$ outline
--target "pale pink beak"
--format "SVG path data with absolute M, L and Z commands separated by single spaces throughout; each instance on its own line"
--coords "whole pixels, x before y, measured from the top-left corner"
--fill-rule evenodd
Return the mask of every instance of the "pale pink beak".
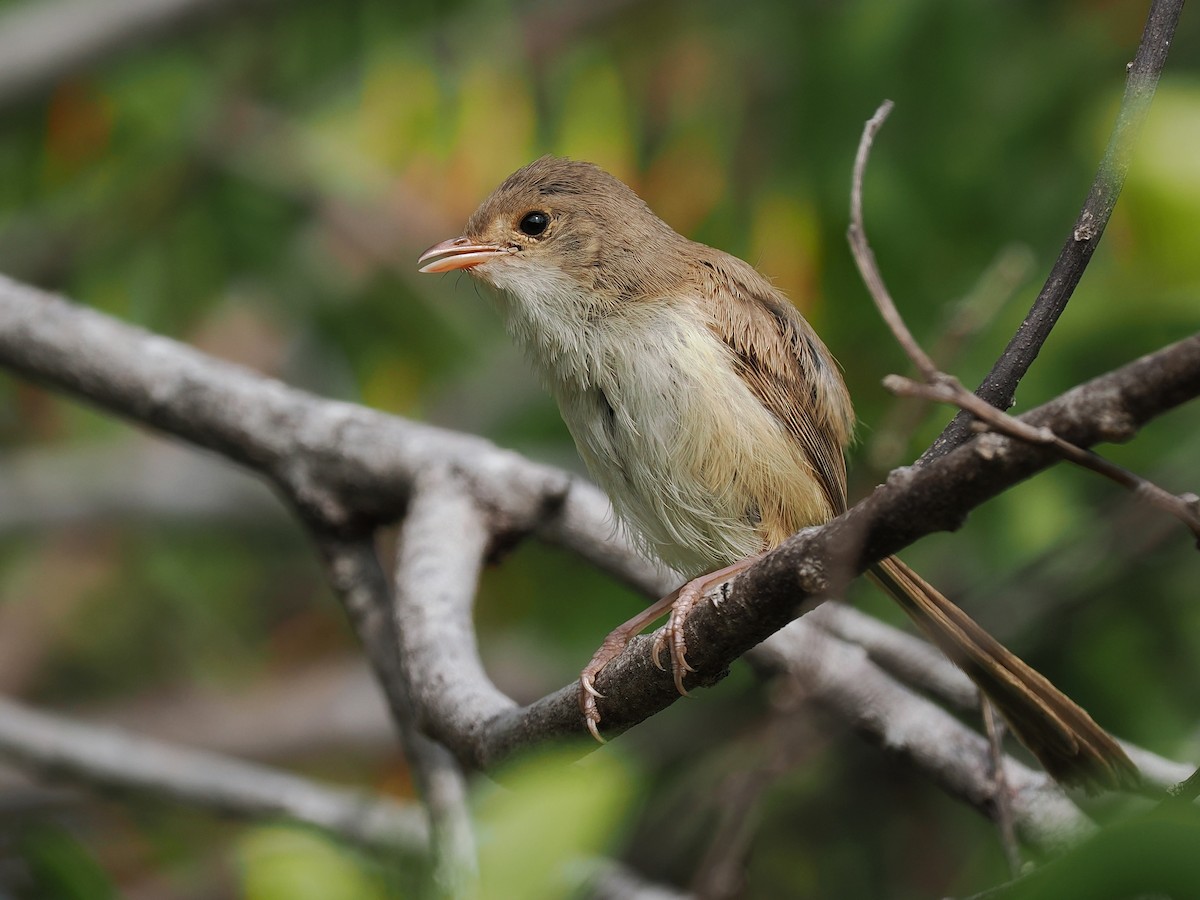
M 513 248 L 498 246 L 493 244 L 473 243 L 465 235 L 440 242 L 428 248 L 418 259 L 418 264 L 425 263 L 418 269 L 422 273 L 441 273 L 456 270 L 465 270 L 500 256 L 513 252 Z

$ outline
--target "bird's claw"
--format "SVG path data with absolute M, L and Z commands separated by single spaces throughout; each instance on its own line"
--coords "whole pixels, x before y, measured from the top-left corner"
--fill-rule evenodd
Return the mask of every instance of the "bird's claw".
M 661 659 L 661 653 L 667 643 L 667 634 L 668 628 L 666 626 L 657 633 L 652 650 L 652 662 L 659 671 L 666 671 Z
M 605 744 L 606 740 L 601 735 L 598 728 L 600 717 L 595 699 L 599 694 L 593 690 L 581 694 L 581 706 L 587 729 L 597 743 Z
M 607 742 L 600 734 L 598 726 L 601 719 L 596 700 L 604 698 L 604 694 L 595 687 L 595 679 L 608 663 L 622 652 L 628 641 L 628 636 L 614 632 L 605 640 L 581 673 L 579 679 L 579 704 L 587 729 L 598 743 Z
M 683 682 L 685 675 L 697 671 L 686 661 L 687 648 L 684 636 L 684 625 L 693 608 L 703 595 L 695 581 L 684 587 L 672 607 L 668 621 L 659 635 L 663 645 L 669 644 L 674 683 L 679 695 L 690 696 Z M 660 647 L 656 640 L 656 650 Z
M 594 686 L 593 676 L 585 672 L 580 677 L 581 690 L 594 698 L 600 699 L 604 699 L 604 694 L 598 691 Z

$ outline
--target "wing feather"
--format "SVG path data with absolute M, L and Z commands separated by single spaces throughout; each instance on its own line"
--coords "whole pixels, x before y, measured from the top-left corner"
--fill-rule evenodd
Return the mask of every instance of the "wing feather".
M 836 361 L 805 319 L 760 273 L 739 259 L 704 246 L 700 259 L 703 300 L 710 315 L 710 328 L 730 350 L 744 379 L 755 395 L 803 449 L 834 515 L 846 509 L 846 473 L 844 449 L 852 436 L 854 410 Z

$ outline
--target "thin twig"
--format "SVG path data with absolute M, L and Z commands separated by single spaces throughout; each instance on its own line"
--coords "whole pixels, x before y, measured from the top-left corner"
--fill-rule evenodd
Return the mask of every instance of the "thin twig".
M 1011 406 L 1019 382 L 1031 366 L 1075 290 L 1101 238 L 1123 186 L 1138 136 L 1154 95 L 1183 5 L 1183 0 L 1153 0 L 1135 58 L 1128 66 L 1125 92 L 1104 155 L 1082 209 L 1044 285 L 1020 327 L 976 392 L 987 404 L 1006 411 Z M 960 412 L 920 459 L 921 465 L 946 453 L 971 437 L 970 415 Z
M 1034 254 L 1026 244 L 1011 244 L 1001 249 L 970 290 L 951 305 L 944 326 L 932 346 L 929 355 L 946 367 L 952 366 L 963 354 L 973 338 L 995 318 L 1027 280 L 1034 263 Z M 874 430 L 868 453 L 872 470 L 885 471 L 896 465 L 914 430 L 930 407 L 930 402 L 919 398 L 898 398 Z
M 996 821 L 1003 849 L 1012 874 L 1017 877 L 1020 873 L 1022 864 L 1019 845 L 1016 837 L 1011 795 L 1004 768 L 1003 740 L 1006 729 L 1004 721 L 997 715 L 994 705 L 986 696 L 981 696 L 981 703 L 985 732 L 988 743 L 990 771 L 994 794 Z
M 852 178 L 850 223 L 848 233 L 851 249 L 862 277 L 881 314 L 905 352 L 926 379 L 932 381 L 938 373 L 938 368 L 915 340 L 901 316 L 884 283 L 872 250 L 866 238 L 863 222 L 862 201 L 865 168 L 874 139 L 895 104 L 891 100 L 885 100 L 865 125 L 855 159 Z
M 916 396 L 956 405 L 974 417 L 973 430 L 991 430 L 1032 443 L 1050 445 L 1067 461 L 1096 473 L 1131 491 L 1135 496 L 1176 518 L 1191 531 L 1200 547 L 1200 497 L 1192 493 L 1175 495 L 1143 477 L 1089 450 L 1083 449 L 1061 439 L 1049 428 L 1034 428 L 984 402 L 980 397 L 967 391 L 957 379 L 945 373 L 937 372 L 932 383 L 922 384 L 898 375 L 889 375 L 884 380 L 885 387 L 900 396 Z

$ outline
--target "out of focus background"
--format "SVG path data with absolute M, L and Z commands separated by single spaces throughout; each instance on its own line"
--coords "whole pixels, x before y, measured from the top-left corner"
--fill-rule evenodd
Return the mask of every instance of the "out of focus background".
M 470 212 L 507 173 L 547 151 L 596 161 L 630 183 L 676 230 L 749 259 L 789 294 L 842 361 L 862 421 L 851 464 L 853 497 L 923 450 L 949 414 L 898 403 L 879 387 L 884 374 L 907 369 L 854 272 L 844 240 L 851 164 L 862 125 L 885 97 L 896 101 L 866 177 L 867 224 L 885 277 L 918 337 L 970 385 L 984 374 L 1025 312 L 1076 216 L 1104 146 L 1147 9 L 1145 3 L 886 0 L 732 3 L 722 0 L 516 3 L 269 0 L 11 0 L 0 4 L 0 272 L 318 393 L 485 436 L 543 461 L 580 468 L 558 415 L 503 335 L 485 292 L 467 277 L 418 277 L 414 259 L 429 244 L 458 234 Z M 378 696 L 303 533 L 264 487 L 216 461 L 0 373 L 0 692 L 35 705 L 409 799 L 413 790 Z M 591 821 L 575 851 L 618 855 L 658 881 L 685 887 L 713 856 L 712 838 L 731 799 L 755 798 L 746 832 L 745 897 L 925 897 L 972 893 L 1007 877 L 993 825 L 796 699 L 767 696 L 747 671 L 726 680 L 618 741 L 605 804 L 562 789 L 531 791 L 529 818 L 551 833 L 563 822 Z M 1118 734 L 1178 759 L 1200 752 L 1200 627 L 1195 552 L 1185 532 L 1091 476 L 1059 468 L 980 509 L 961 532 L 924 541 L 906 557 Z M 389 861 L 294 826 L 226 821 L 181 807 L 52 793 L 0 768 L 0 897 L 138 898 L 407 897 L 405 876 Z M 1195 330 L 1200 298 L 1200 20 L 1186 11 L 1124 194 L 1084 283 L 1017 397 L 1020 410 Z M 571 680 L 602 637 L 643 603 L 566 555 L 528 544 L 486 576 L 477 615 L 483 652 L 498 683 L 528 701 Z M 1200 435 L 1195 407 L 1179 410 L 1110 454 L 1175 491 L 1196 490 Z M 500 819 L 483 832 L 484 859 L 536 871 L 555 842 L 507 833 Z M 892 621 L 900 616 L 864 588 L 852 599 Z M 481 817 L 500 801 L 480 787 Z M 775 709 L 802 710 L 782 728 Z

